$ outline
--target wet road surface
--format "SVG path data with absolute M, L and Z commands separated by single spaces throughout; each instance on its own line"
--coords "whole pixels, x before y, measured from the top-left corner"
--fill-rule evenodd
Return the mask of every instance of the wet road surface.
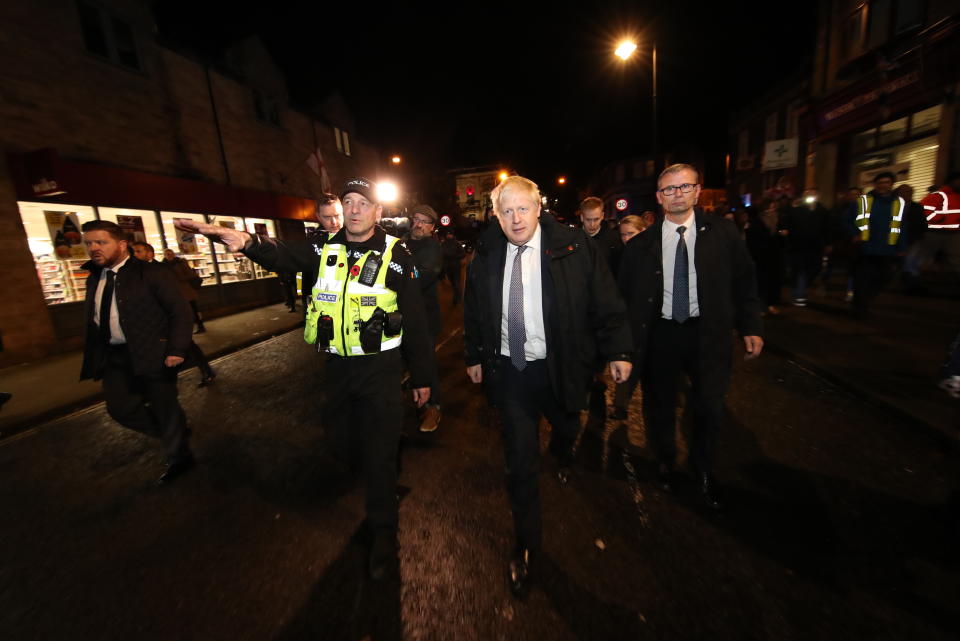
M 466 383 L 456 316 L 450 313 L 438 362 L 445 377 L 443 418 L 439 432 L 421 436 L 412 407 L 407 414 L 402 456 L 400 555 L 391 577 L 378 583 L 366 580 L 362 495 L 355 482 L 337 476 L 323 450 L 320 417 L 323 383 L 322 360 L 293 332 L 221 359 L 214 387 L 195 390 L 195 375 L 181 378 L 181 395 L 193 432 L 199 467 L 168 488 L 153 486 L 163 466 L 158 444 L 114 424 L 99 405 L 0 443 L 0 639 L 867 639 L 955 639 L 960 600 L 955 453 L 773 354 L 735 366 L 727 426 L 721 436 L 717 472 L 729 508 L 717 515 L 700 506 L 691 481 L 667 496 L 650 484 L 653 470 L 639 417 L 639 391 L 628 423 L 586 420 L 574 476 L 565 488 L 557 484 L 550 455 L 542 458 L 545 553 L 536 585 L 525 603 L 509 596 L 504 563 L 512 544 L 511 521 L 503 484 L 503 459 L 496 422 L 478 388 Z

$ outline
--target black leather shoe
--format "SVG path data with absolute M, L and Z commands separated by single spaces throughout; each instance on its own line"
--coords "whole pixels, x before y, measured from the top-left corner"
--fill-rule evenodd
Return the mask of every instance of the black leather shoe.
M 167 468 L 157 481 L 158 485 L 167 485 L 177 478 L 181 476 L 195 466 L 195 461 L 192 455 L 190 455 L 167 465 Z
M 198 385 L 199 388 L 203 388 L 211 385 L 216 377 L 216 372 L 211 369 L 207 372 L 203 373 L 200 383 Z
M 723 505 L 716 493 L 716 486 L 715 482 L 710 474 L 698 474 L 698 484 L 700 493 L 706 506 L 714 510 L 719 510 L 723 508 Z
M 514 555 L 509 564 L 508 577 L 511 592 L 513 596 L 519 599 L 524 599 L 527 595 L 529 591 L 530 575 L 530 566 L 532 553 L 529 549 L 521 548 Z
M 12 398 L 12 394 L 10 393 L 2 392 L 4 393 L 0 393 L 0 407 L 1 407 L 8 401 Z
M 674 477 L 675 475 L 673 466 L 662 462 L 658 467 L 657 475 L 655 483 L 658 488 L 663 492 L 672 493 L 674 492 Z
M 380 530 L 375 534 L 372 546 L 370 551 L 368 572 L 371 579 L 379 581 L 386 577 L 390 563 L 396 553 L 396 534 L 391 530 Z
M 625 408 L 614 407 L 614 408 L 609 414 L 610 419 L 619 420 L 623 421 L 628 418 L 628 414 Z

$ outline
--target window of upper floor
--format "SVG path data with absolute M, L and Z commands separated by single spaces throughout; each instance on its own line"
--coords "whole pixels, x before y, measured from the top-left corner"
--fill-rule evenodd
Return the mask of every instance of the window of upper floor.
M 261 122 L 272 125 L 277 127 L 281 127 L 279 101 L 275 98 L 254 89 L 253 92 L 254 110 L 256 118 Z
M 85 47 L 87 51 L 97 56 L 108 60 L 126 68 L 138 71 L 142 70 L 134 31 L 129 22 L 97 4 L 81 0 L 77 2 L 78 14 Z
M 349 135 L 347 131 L 343 130 L 338 127 L 334 127 L 335 138 L 336 142 L 337 150 L 347 156 L 351 156 L 350 141 Z

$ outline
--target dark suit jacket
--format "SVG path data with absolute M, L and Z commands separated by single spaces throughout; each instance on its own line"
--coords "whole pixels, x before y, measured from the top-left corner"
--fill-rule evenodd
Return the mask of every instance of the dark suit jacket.
M 131 256 L 115 277 L 115 290 L 121 328 L 127 341 L 135 375 L 145 375 L 163 371 L 165 357 L 170 356 L 185 357 L 191 340 L 193 318 L 189 304 L 182 294 L 173 270 L 162 264 L 141 261 Z M 81 379 L 99 378 L 105 351 L 100 344 L 98 327 L 94 322 L 95 295 L 102 270 L 91 261 L 82 266 L 90 272 L 87 281 L 85 305 L 86 336 Z
M 729 368 L 732 358 L 732 330 L 736 329 L 741 335 L 762 335 L 761 303 L 758 297 L 754 265 L 735 224 L 727 220 L 696 211 L 697 232 L 694 259 L 697 275 L 697 292 L 700 311 L 700 348 L 702 371 L 712 371 L 716 366 Z M 637 350 L 634 366 L 641 366 L 645 355 L 651 324 L 660 318 L 663 300 L 662 229 L 663 222 L 662 218 L 645 231 L 632 238 L 625 246 L 618 280 L 621 291 L 627 303 L 629 318 Z
M 542 244 L 541 264 L 542 282 L 542 300 L 547 350 L 547 364 L 552 388 L 560 404 L 570 412 L 586 407 L 588 386 L 595 370 L 598 352 L 606 361 L 631 359 L 632 343 L 623 304 L 609 270 L 596 247 L 579 228 L 569 228 L 557 222 L 547 213 L 541 216 Z M 464 319 L 467 366 L 483 364 L 483 375 L 488 391 L 492 391 L 498 374 L 501 336 L 502 293 L 507 241 L 499 225 L 494 221 L 479 240 L 475 257 L 469 266 L 466 284 Z

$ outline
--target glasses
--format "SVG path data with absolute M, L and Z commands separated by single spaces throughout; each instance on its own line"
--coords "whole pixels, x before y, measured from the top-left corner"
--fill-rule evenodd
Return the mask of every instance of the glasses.
M 423 226 L 430 225 L 434 224 L 433 220 L 427 218 L 423 218 L 413 217 L 412 221 L 414 224 Z
M 686 183 L 676 186 L 672 185 L 661 189 L 659 191 L 662 195 L 667 196 L 672 196 L 678 188 L 681 193 L 689 193 L 694 190 L 697 185 L 695 184 Z

